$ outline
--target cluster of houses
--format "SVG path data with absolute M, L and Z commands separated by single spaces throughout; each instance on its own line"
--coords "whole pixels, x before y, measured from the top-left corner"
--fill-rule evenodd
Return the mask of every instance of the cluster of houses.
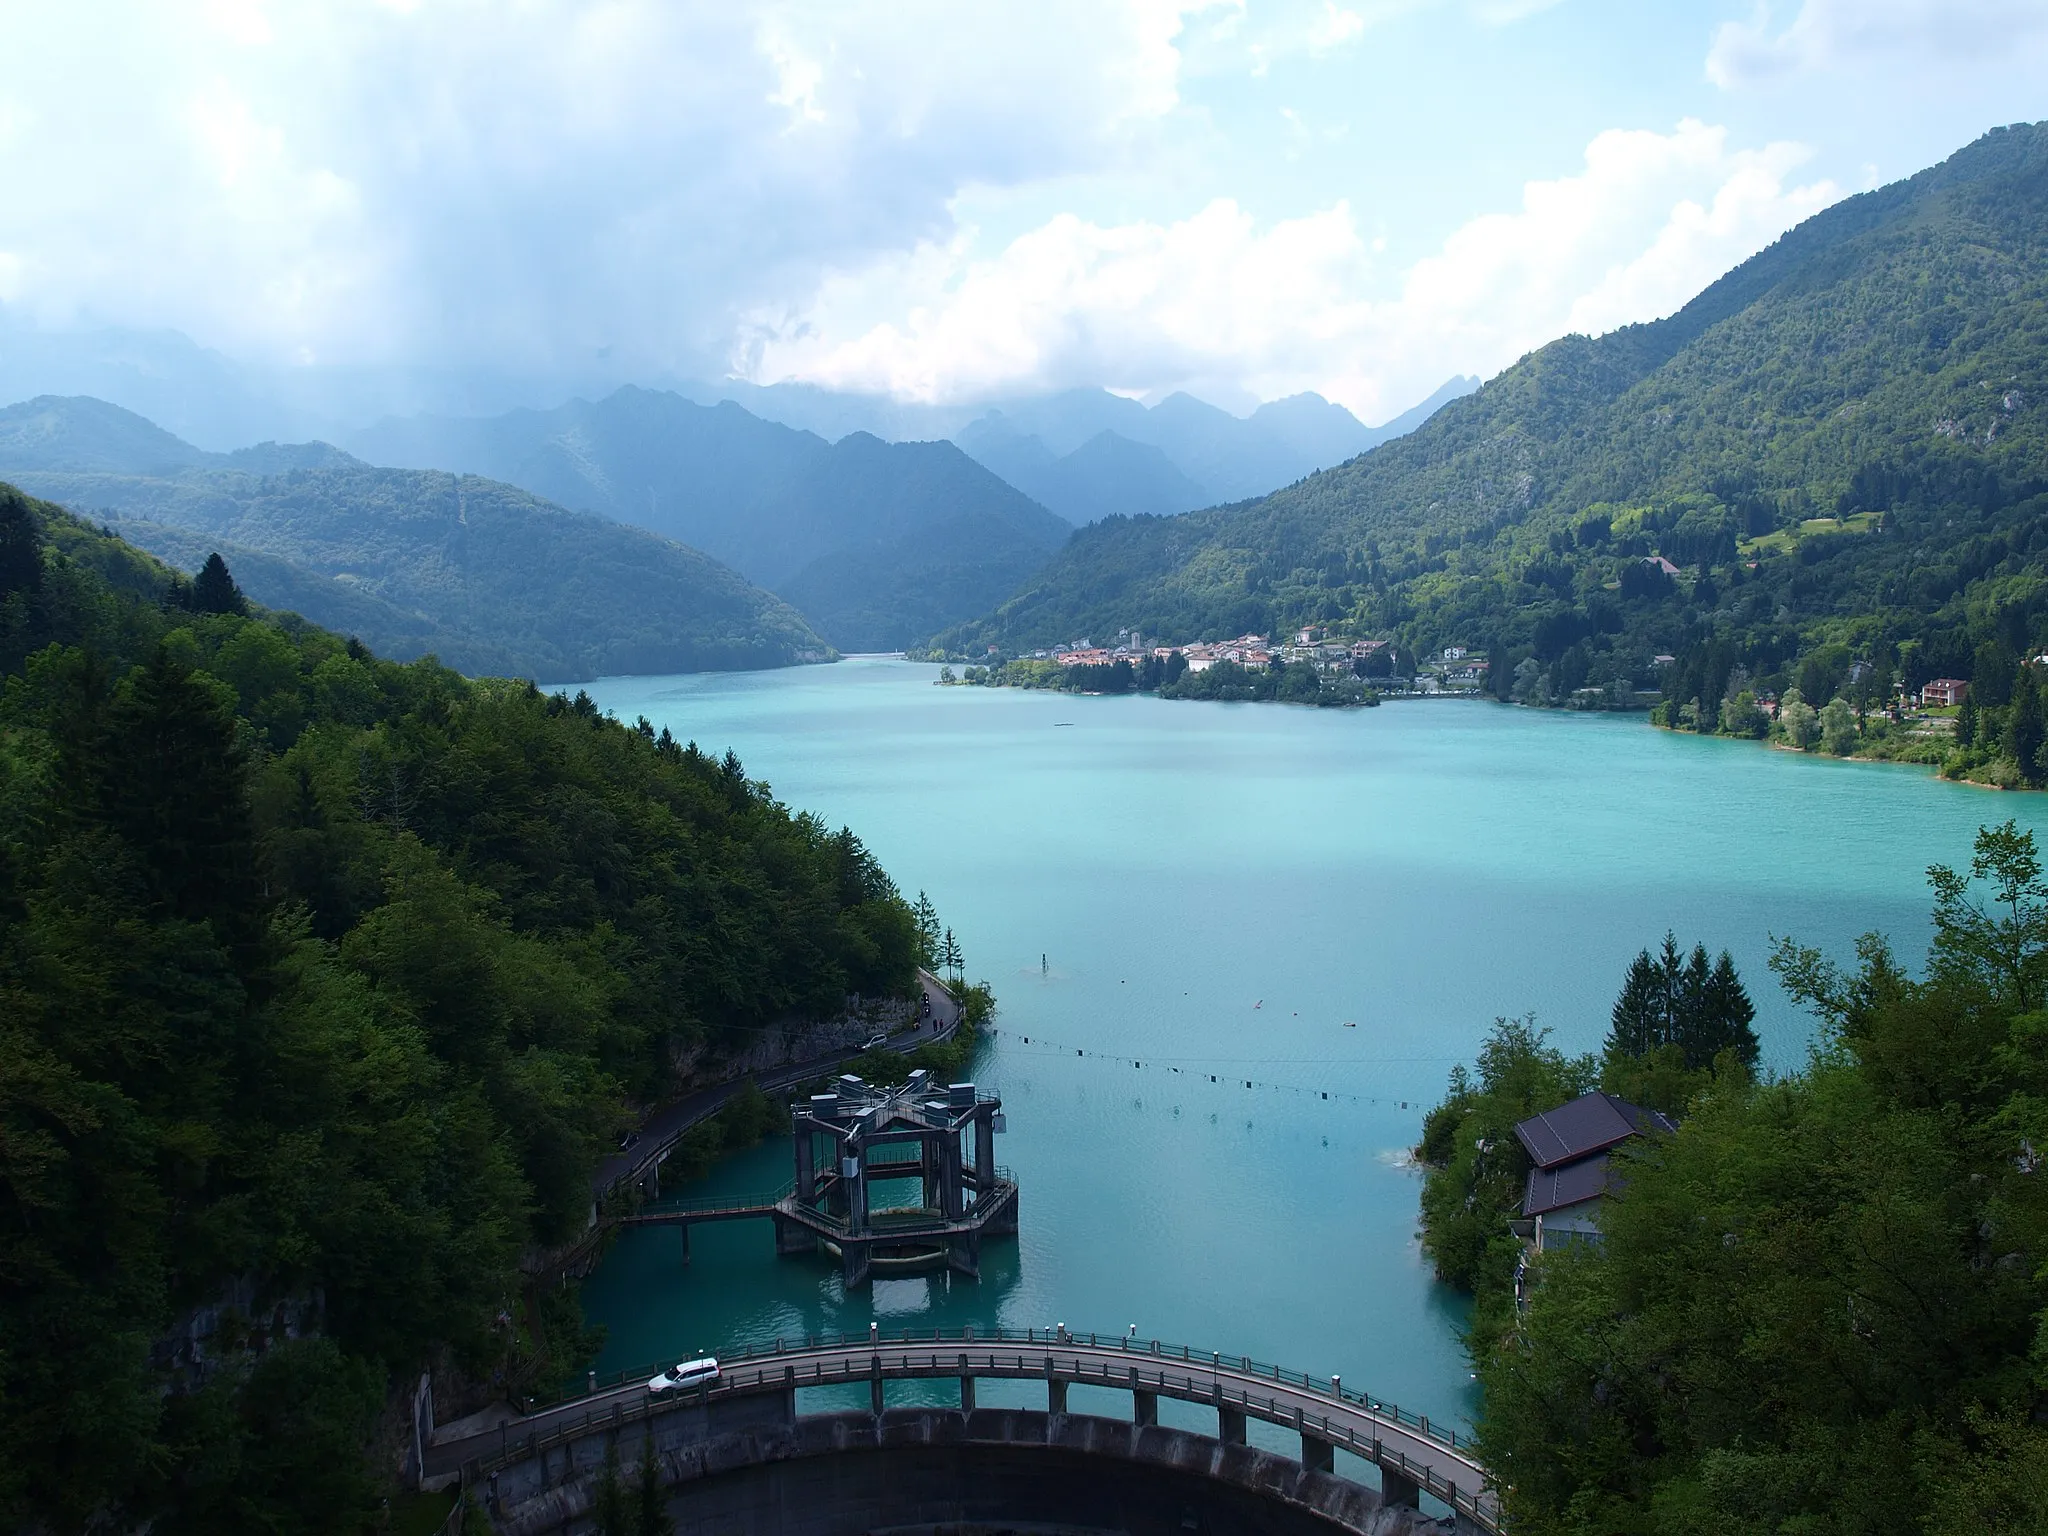
M 1147 645 L 1138 630 L 1120 630 L 1115 645 L 1096 646 L 1086 637 L 1066 647 L 1032 652 L 1032 659 L 1053 661 L 1070 666 L 1108 666 L 1122 660 L 1136 666 L 1149 658 L 1164 661 L 1178 655 L 1190 672 L 1202 672 L 1222 661 L 1253 670 L 1265 670 L 1276 664 L 1311 663 L 1332 674 L 1347 673 L 1382 652 L 1392 655 L 1392 642 L 1380 639 L 1350 640 L 1329 637 L 1321 628 L 1310 626 L 1298 630 L 1291 641 L 1277 641 L 1263 635 L 1245 634 L 1230 640 L 1182 645 Z M 1425 664 L 1413 678 L 1389 676 L 1381 686 L 1427 692 L 1448 691 L 1479 686 L 1487 677 L 1488 660 L 1456 645 L 1444 648 L 1440 661 Z

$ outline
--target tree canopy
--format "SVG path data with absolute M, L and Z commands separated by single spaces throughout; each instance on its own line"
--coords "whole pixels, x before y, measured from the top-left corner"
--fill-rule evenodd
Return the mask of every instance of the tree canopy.
M 1935 936 L 1923 977 L 1909 976 L 1880 936 L 1865 936 L 1853 968 L 1788 942 L 1772 962 L 1790 991 L 1818 1012 L 1823 1039 L 1807 1070 L 1761 1083 L 1727 1063 L 1690 1094 L 1679 1131 L 1626 1153 L 1626 1186 L 1601 1209 L 1602 1242 L 1549 1252 L 1533 1262 L 1527 1305 L 1473 1345 L 1485 1392 L 1481 1452 L 1506 1485 L 1515 1528 L 1536 1533 L 1686 1533 L 1739 1530 L 1872 1536 L 1896 1531 L 2022 1533 L 2048 1529 L 2048 1210 L 2039 1149 L 2048 1143 L 2048 1036 L 2040 1009 L 2048 966 L 2048 899 L 2033 838 L 2010 824 L 1981 831 L 1968 869 L 1933 869 Z
M 355 1530 L 375 1489 L 365 1446 L 391 1380 L 432 1364 L 505 1395 L 562 1379 L 589 1347 L 573 1297 L 523 1283 L 520 1256 L 583 1231 L 595 1165 L 631 1113 L 786 1017 L 837 1015 L 850 994 L 913 994 L 918 921 L 858 837 L 782 806 L 739 762 L 525 683 L 471 682 L 427 660 L 400 666 L 298 620 L 189 598 L 234 590 L 226 565 L 189 586 L 115 539 L 0 487 L 0 940 L 0 1523 L 75 1530 L 95 1520 L 175 1531 Z

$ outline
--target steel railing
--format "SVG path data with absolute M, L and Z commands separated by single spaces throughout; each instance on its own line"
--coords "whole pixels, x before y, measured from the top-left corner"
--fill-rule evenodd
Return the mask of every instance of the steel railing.
M 746 1195 L 720 1195 L 686 1198 L 665 1197 L 645 1202 L 638 1209 L 626 1214 L 627 1218 L 672 1215 L 713 1214 L 760 1209 L 773 1206 L 794 1193 L 795 1185 L 793 1179 L 774 1190 Z

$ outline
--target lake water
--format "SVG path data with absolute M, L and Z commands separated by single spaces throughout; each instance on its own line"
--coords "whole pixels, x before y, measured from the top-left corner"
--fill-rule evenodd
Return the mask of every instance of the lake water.
M 1791 935 L 1847 958 L 1856 934 L 1880 928 L 1916 963 L 1928 936 L 1925 866 L 1967 862 L 1978 824 L 2008 818 L 2048 831 L 2048 801 L 1942 784 L 1920 769 L 1834 762 L 1660 732 L 1634 717 L 1541 713 L 1470 701 L 1414 700 L 1353 712 L 933 687 L 937 667 L 860 659 L 772 673 L 603 680 L 588 691 L 623 720 L 642 715 L 715 753 L 730 747 L 782 800 L 856 829 L 910 896 L 927 890 L 1001 1009 L 974 1073 L 1006 1100 L 1008 1128 L 997 1150 L 1021 1182 L 1021 1237 L 989 1246 L 981 1280 L 894 1279 L 848 1295 L 824 1261 L 775 1260 L 766 1222 L 699 1228 L 686 1267 L 673 1230 L 626 1233 L 584 1288 L 587 1312 L 610 1328 L 600 1370 L 816 1332 L 997 1323 L 1139 1333 L 1326 1373 L 1445 1420 L 1472 1410 L 1458 1299 L 1433 1283 L 1414 1237 L 1418 1179 L 1404 1158 L 1454 1062 L 1469 1061 L 1495 1015 L 1534 1012 L 1567 1050 L 1596 1050 L 1627 961 L 1666 931 L 1732 951 L 1756 1001 L 1767 1065 L 1800 1064 L 1811 1032 L 1764 966 L 1773 935 Z M 717 1169 L 706 1191 L 767 1190 L 789 1177 L 787 1141 L 767 1144 Z

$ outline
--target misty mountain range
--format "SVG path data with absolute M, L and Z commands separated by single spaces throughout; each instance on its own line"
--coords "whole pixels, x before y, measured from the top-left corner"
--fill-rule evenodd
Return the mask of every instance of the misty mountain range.
M 182 569 L 193 572 L 212 549 L 222 552 L 249 597 L 362 639 L 380 653 L 402 661 L 431 653 L 464 672 L 572 681 L 610 673 L 749 669 L 829 659 L 833 651 L 793 608 L 699 551 L 603 517 L 571 512 L 507 484 L 440 472 L 377 468 L 325 444 L 261 445 L 229 455 L 204 452 L 123 409 L 95 400 L 45 397 L 0 409 L 0 478 L 91 518 Z
M 1104 390 L 1074 390 L 965 414 L 791 386 L 749 390 L 756 406 L 838 427 L 864 422 L 894 431 L 948 427 L 958 440 L 889 441 L 864 426 L 833 439 L 726 401 L 706 405 L 670 391 L 627 387 L 548 410 L 385 419 L 345 437 L 345 445 L 268 443 L 215 453 L 106 400 L 42 395 L 0 412 L 0 476 L 101 519 L 152 551 L 187 567 L 220 546 L 257 599 L 357 635 L 394 657 L 434 651 L 463 669 L 586 676 L 601 671 L 771 664 L 840 651 L 890 650 L 923 643 L 932 634 L 987 613 L 1009 597 L 1063 546 L 1075 527 L 1115 514 L 1175 513 L 1244 498 L 1353 458 L 1474 386 L 1455 379 L 1428 402 L 1379 429 L 1313 394 L 1261 406 L 1247 419 L 1181 395 L 1147 406 Z M 217 416 L 239 410 L 232 366 L 174 336 L 135 338 L 125 351 L 106 332 L 95 365 L 131 388 L 167 389 L 178 378 L 212 392 Z M 593 612 L 585 641 L 571 642 L 577 607 L 563 609 L 538 594 L 590 561 L 633 563 L 646 612 L 676 630 L 673 644 L 652 641 L 647 621 Z M 555 552 L 525 574 L 534 595 L 517 597 L 520 563 L 544 547 Z M 641 546 L 590 518 L 660 536 Z M 453 506 L 459 535 L 440 525 Z M 586 585 L 586 600 L 603 608 L 599 589 Z
M 860 431 L 833 442 L 755 416 L 733 403 L 701 406 L 672 393 L 625 388 L 601 400 L 481 419 L 418 417 L 381 423 L 349 442 L 358 455 L 371 462 L 482 475 L 522 487 L 565 506 L 636 524 L 707 552 L 752 581 L 788 596 L 836 646 L 851 651 L 899 649 L 999 602 L 1065 542 L 1073 527 L 946 442 L 889 443 Z

